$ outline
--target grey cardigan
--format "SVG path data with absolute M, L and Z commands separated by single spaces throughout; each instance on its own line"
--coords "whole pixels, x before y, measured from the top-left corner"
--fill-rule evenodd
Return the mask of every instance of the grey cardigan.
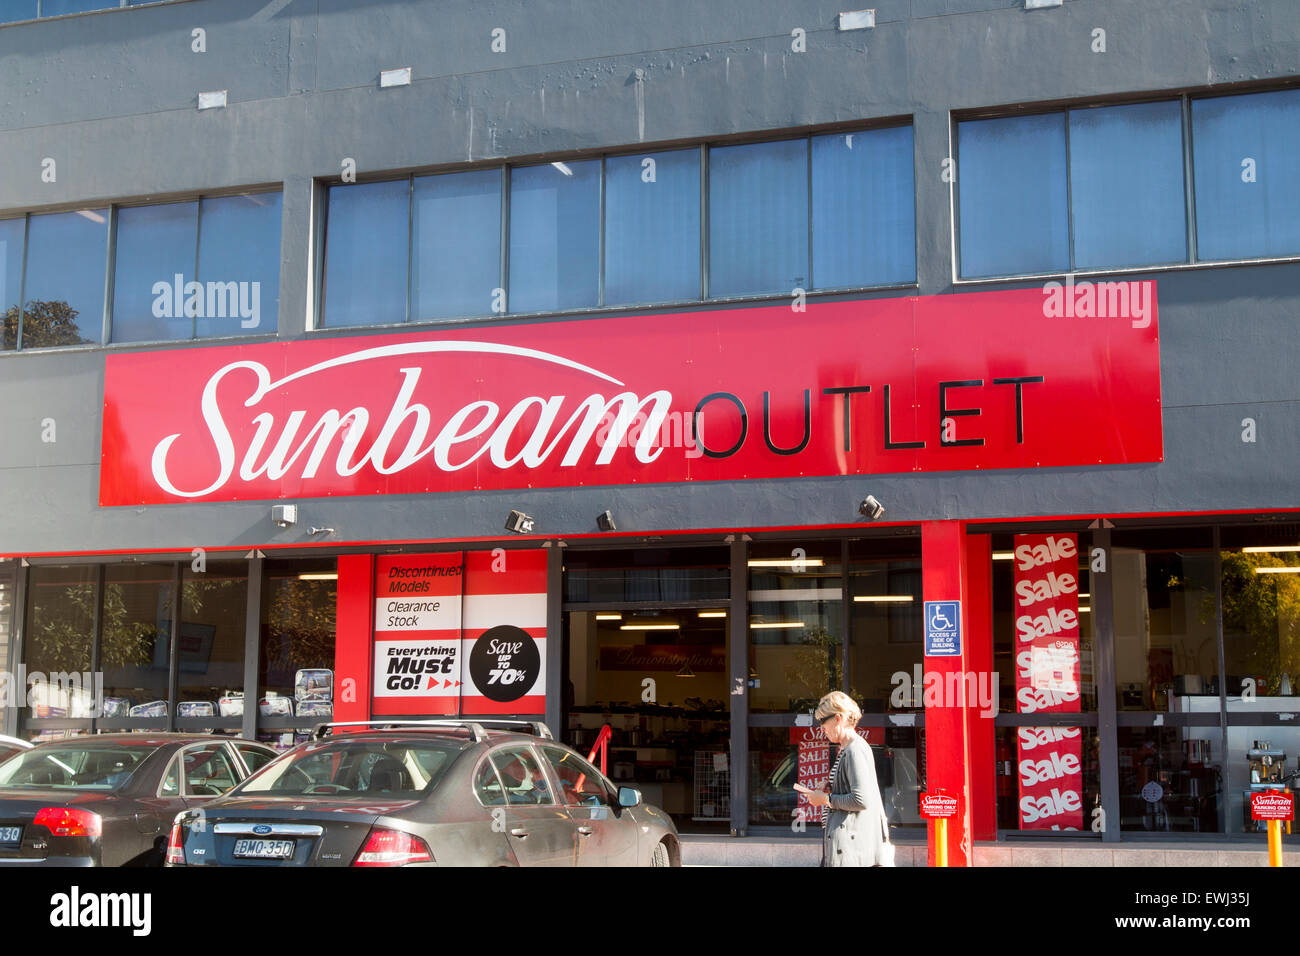
M 830 801 L 823 839 L 823 866 L 873 866 L 883 863 L 881 849 L 888 841 L 888 823 L 877 781 L 875 760 L 868 743 L 856 734 L 846 747 L 831 785 Z

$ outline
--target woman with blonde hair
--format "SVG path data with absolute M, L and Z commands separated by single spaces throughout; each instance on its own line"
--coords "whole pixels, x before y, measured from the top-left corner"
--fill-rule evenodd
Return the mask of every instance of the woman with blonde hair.
M 808 800 L 813 806 L 827 806 L 828 810 L 824 825 L 822 866 L 893 866 L 893 846 L 889 842 L 887 818 L 878 786 L 874 758 L 870 746 L 855 730 L 861 715 L 860 707 L 847 695 L 835 690 L 822 698 L 814 713 L 814 718 L 831 742 L 840 746 L 824 791 L 806 793 Z

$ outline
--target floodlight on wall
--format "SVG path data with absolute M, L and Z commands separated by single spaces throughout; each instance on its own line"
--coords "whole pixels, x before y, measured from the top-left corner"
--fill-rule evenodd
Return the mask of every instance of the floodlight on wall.
M 297 505 L 274 505 L 271 510 L 271 518 L 274 523 L 282 528 L 287 528 L 293 526 L 297 521 Z
M 534 518 L 522 512 L 515 510 L 511 510 L 504 526 L 507 531 L 520 534 L 530 534 L 534 532 L 535 522 Z
M 1063 4 L 1063 0 L 1025 0 L 1025 10 L 1050 8 L 1055 7 L 1061 7 Z
M 410 86 L 412 78 L 412 68 L 410 67 L 381 71 L 379 87 L 384 88 L 403 86 Z
M 605 510 L 598 515 L 596 521 L 598 527 L 601 531 L 608 532 L 616 531 L 617 527 L 611 511 Z
M 197 100 L 197 109 L 202 110 L 217 108 L 223 108 L 227 106 L 227 90 L 219 90 L 221 91 L 199 92 Z
M 879 519 L 885 512 L 885 508 L 874 496 L 868 495 L 860 504 L 858 509 L 860 514 L 873 520 Z

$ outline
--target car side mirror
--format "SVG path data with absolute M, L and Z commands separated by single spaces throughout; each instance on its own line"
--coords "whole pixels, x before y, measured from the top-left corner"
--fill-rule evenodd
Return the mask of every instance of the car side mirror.
M 618 791 L 618 803 L 621 808 L 629 808 L 639 806 L 642 802 L 642 793 L 637 789 L 629 787 L 620 787 Z

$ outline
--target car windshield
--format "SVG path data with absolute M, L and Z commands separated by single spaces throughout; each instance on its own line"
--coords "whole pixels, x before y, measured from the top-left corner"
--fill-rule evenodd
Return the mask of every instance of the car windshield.
M 0 788 L 55 789 L 114 791 L 124 785 L 136 767 L 157 746 L 99 745 L 60 745 L 39 746 L 15 756 L 0 765 Z
M 237 794 L 372 796 L 377 794 L 396 795 L 413 795 L 421 793 L 433 784 L 463 747 L 460 742 L 382 738 L 355 740 L 336 739 L 305 745 L 248 780 Z

